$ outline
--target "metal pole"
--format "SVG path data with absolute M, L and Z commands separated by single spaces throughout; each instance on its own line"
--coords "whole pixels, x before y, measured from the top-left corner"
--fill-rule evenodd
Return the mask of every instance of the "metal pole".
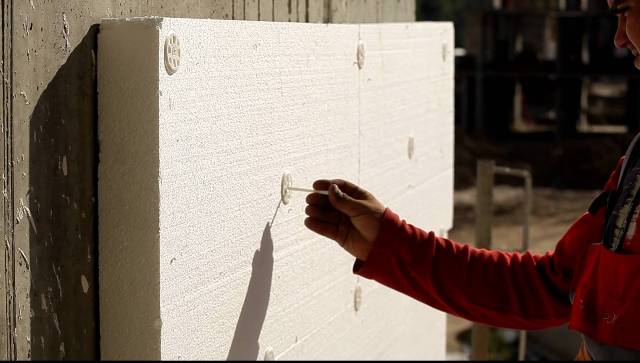
M 475 223 L 476 248 L 491 249 L 491 230 L 493 210 L 492 206 L 495 162 L 492 160 L 479 160 L 477 164 Z M 472 328 L 471 347 L 470 360 L 489 360 L 489 345 L 490 327 L 479 324 L 474 324 Z

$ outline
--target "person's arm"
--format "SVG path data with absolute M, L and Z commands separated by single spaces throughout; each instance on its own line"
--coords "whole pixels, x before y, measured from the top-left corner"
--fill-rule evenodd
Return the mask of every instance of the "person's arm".
M 583 253 L 590 244 L 601 242 L 605 210 L 601 207 L 595 214 L 585 213 L 566 232 L 553 251 L 542 255 L 528 253 L 511 253 L 480 249 L 435 236 L 434 232 L 426 232 L 400 219 L 395 213 L 386 208 L 381 221 L 379 231 L 366 260 L 357 259 L 354 268 L 354 273 L 379 282 L 440 310 L 474 321 L 490 325 L 516 329 L 538 329 L 561 325 L 568 321 L 571 305 L 570 297 L 573 272 Z M 623 159 L 620 159 L 616 168 L 605 185 L 605 190 L 615 189 Z
M 519 329 L 539 329 L 563 324 L 568 320 L 570 309 L 570 288 L 575 266 L 588 244 L 601 242 L 604 209 L 594 215 L 586 213 L 572 225 L 557 245 L 555 251 L 540 255 L 501 252 L 478 249 L 435 236 L 403 221 L 363 189 L 343 180 L 322 180 L 313 184 L 316 190 L 329 190 L 329 197 L 314 193 L 307 197 L 307 227 L 313 231 L 336 241 L 346 250 L 357 258 L 354 268 L 355 273 L 378 282 L 443 311 L 483 324 Z M 621 160 L 605 186 L 605 191 L 616 187 Z
M 597 242 L 601 232 L 601 216 L 583 215 L 568 231 L 558 244 L 554 252 L 541 255 L 510 253 L 480 249 L 435 236 L 433 232 L 426 232 L 403 221 L 387 208 L 383 216 L 380 231 L 366 262 L 358 259 L 354 266 L 354 272 L 366 278 L 372 279 L 440 310 L 473 321 L 489 325 L 515 329 L 540 329 L 567 323 L 571 306 L 569 292 L 573 269 L 581 252 L 588 244 Z

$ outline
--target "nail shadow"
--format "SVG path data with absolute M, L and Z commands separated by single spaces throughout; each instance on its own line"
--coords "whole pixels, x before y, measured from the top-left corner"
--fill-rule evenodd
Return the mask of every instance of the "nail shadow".
M 259 352 L 259 339 L 263 325 L 265 320 L 270 298 L 274 262 L 273 253 L 273 242 L 271 234 L 271 224 L 267 223 L 262 236 L 260 247 L 255 253 L 252 264 L 252 271 L 248 288 L 238 321 L 231 346 L 228 355 L 227 360 L 256 360 Z

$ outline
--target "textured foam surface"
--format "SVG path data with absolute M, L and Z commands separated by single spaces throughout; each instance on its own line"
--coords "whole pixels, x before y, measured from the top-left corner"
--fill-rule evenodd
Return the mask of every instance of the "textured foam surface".
M 407 297 L 351 274 L 353 259 L 332 242 L 304 228 L 304 193 L 294 193 L 288 206 L 280 205 L 282 173 L 290 172 L 296 186 L 307 187 L 317 178 L 344 178 L 360 183 L 413 224 L 442 233 L 451 227 L 453 175 L 453 27 L 446 23 L 343 25 L 250 22 L 152 18 L 104 22 L 99 40 L 99 117 L 100 151 L 99 186 L 101 351 L 104 358 L 219 359 L 261 359 L 272 354 L 276 359 L 443 359 L 445 351 L 445 315 Z M 180 59 L 178 69 L 170 76 L 165 66 L 165 39 L 174 34 L 180 43 Z M 357 62 L 358 41 L 365 45 L 365 63 L 360 71 Z M 414 153 L 409 159 L 408 138 L 414 138 Z

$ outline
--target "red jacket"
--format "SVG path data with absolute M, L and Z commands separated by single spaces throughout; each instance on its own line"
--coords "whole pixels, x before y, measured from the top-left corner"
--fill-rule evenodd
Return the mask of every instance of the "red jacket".
M 382 218 L 380 231 L 366 262 L 357 259 L 354 268 L 354 273 L 379 282 L 442 311 L 473 321 L 505 328 L 531 330 L 558 326 L 576 319 L 581 321 L 571 327 L 601 342 L 631 349 L 640 349 L 640 340 L 637 328 L 623 327 L 624 334 L 629 334 L 629 329 L 634 329 L 632 337 L 624 338 L 621 345 L 617 337 L 602 337 L 599 332 L 602 327 L 600 323 L 610 312 L 596 309 L 589 310 L 589 302 L 585 311 L 576 311 L 584 306 L 571 303 L 576 290 L 583 296 L 578 275 L 584 271 L 593 272 L 584 266 L 587 251 L 601 241 L 605 210 L 599 210 L 594 216 L 586 212 L 571 226 L 556 246 L 555 251 L 543 254 L 521 253 L 512 253 L 479 249 L 438 237 L 432 232 L 426 232 L 403 221 L 388 208 Z M 622 158 L 605 186 L 605 190 L 616 189 Z M 626 247 L 627 251 L 638 254 L 640 250 L 640 237 L 638 243 Z M 634 303 L 640 317 L 640 300 L 636 300 Z M 593 319 L 595 324 L 580 322 Z M 598 288 L 598 294 L 602 295 L 603 289 Z

